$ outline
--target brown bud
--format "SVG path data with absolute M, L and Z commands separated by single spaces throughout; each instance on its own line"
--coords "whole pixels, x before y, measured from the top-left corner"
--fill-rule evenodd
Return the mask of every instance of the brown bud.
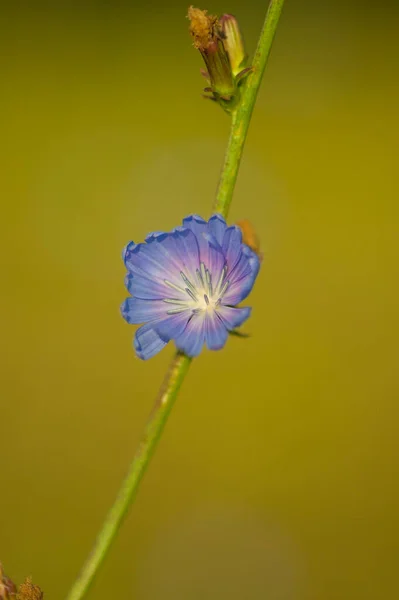
M 216 16 L 208 15 L 207 11 L 190 6 L 188 10 L 188 18 L 190 22 L 189 30 L 192 37 L 194 45 L 197 49 L 202 50 L 207 49 L 209 44 L 212 42 L 217 35 L 218 25 L 218 19 Z
M 236 92 L 236 87 L 230 63 L 229 57 L 223 43 L 224 34 L 221 29 L 217 16 L 208 15 L 207 10 L 202 10 L 190 6 L 188 13 L 188 17 L 190 21 L 189 31 L 193 39 L 193 44 L 200 52 L 206 64 L 208 77 L 212 91 L 217 99 L 228 101 L 233 97 Z
M 43 596 L 43 593 L 39 586 L 34 585 L 31 578 L 29 576 L 22 585 L 20 585 L 17 593 L 16 600 L 42 600 Z

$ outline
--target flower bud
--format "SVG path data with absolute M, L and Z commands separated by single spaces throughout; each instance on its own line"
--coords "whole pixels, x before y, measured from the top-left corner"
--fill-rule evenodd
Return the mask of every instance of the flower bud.
M 219 21 L 219 25 L 223 36 L 223 45 L 227 52 L 229 59 L 233 75 L 235 77 L 244 69 L 247 57 L 241 32 L 236 18 L 232 15 L 228 14 L 223 14 Z
M 194 46 L 199 50 L 206 64 L 208 77 L 211 89 L 216 99 L 221 99 L 227 101 L 231 100 L 236 92 L 236 86 L 230 62 L 229 56 L 224 45 L 224 35 L 222 31 L 217 17 L 208 15 L 206 10 L 201 10 L 190 6 L 188 13 L 188 17 L 190 21 L 190 26 L 189 30 L 194 42 Z

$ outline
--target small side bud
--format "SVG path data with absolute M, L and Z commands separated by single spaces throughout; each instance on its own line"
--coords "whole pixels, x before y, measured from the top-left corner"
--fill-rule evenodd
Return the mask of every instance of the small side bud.
M 207 10 L 201 10 L 192 6 L 188 9 L 188 17 L 190 21 L 189 31 L 193 39 L 194 46 L 199 50 L 205 62 L 207 69 L 207 73 L 211 89 L 216 99 L 220 99 L 224 101 L 230 101 L 236 93 L 236 87 L 230 63 L 229 57 L 223 42 L 224 35 L 222 31 L 217 16 L 208 15 Z
M 229 57 L 231 67 L 233 75 L 235 78 L 246 66 L 247 57 L 243 40 L 237 20 L 233 15 L 225 14 L 220 18 L 219 23 L 223 36 L 223 43 Z

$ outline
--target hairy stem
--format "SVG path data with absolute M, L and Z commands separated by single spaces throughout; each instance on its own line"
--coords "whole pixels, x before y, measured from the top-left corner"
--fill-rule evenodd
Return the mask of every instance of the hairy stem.
M 81 600 L 86 594 L 95 576 L 103 563 L 131 505 L 134 500 L 142 478 L 149 464 L 181 385 L 188 371 L 191 362 L 190 358 L 177 351 L 163 384 L 148 422 L 141 442 L 117 497 L 99 533 L 93 549 L 78 578 L 67 596 L 67 600 Z M 243 149 L 253 109 L 283 5 L 284 0 L 271 0 L 253 62 L 253 71 L 244 84 L 240 101 L 232 116 L 231 132 L 213 210 L 227 217 L 236 181 Z

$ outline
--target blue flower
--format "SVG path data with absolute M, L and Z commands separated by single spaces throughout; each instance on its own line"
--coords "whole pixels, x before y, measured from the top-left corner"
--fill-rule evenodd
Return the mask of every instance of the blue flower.
M 215 213 L 208 222 L 196 215 L 185 218 L 182 226 L 176 228 L 169 233 L 153 232 L 146 237 L 145 243 L 137 244 L 130 242 L 124 250 L 123 258 L 128 271 L 125 282 L 131 297 L 127 298 L 121 308 L 122 315 L 129 324 L 145 324 L 136 331 L 134 345 L 137 355 L 144 360 L 156 355 L 169 341 L 173 340 L 179 350 L 192 357 L 197 356 L 205 343 L 210 350 L 219 350 L 225 345 L 229 332 L 240 326 L 249 317 L 251 309 L 236 307 L 251 291 L 260 267 L 259 257 L 242 241 L 242 231 L 236 226 L 227 227 L 223 217 Z

